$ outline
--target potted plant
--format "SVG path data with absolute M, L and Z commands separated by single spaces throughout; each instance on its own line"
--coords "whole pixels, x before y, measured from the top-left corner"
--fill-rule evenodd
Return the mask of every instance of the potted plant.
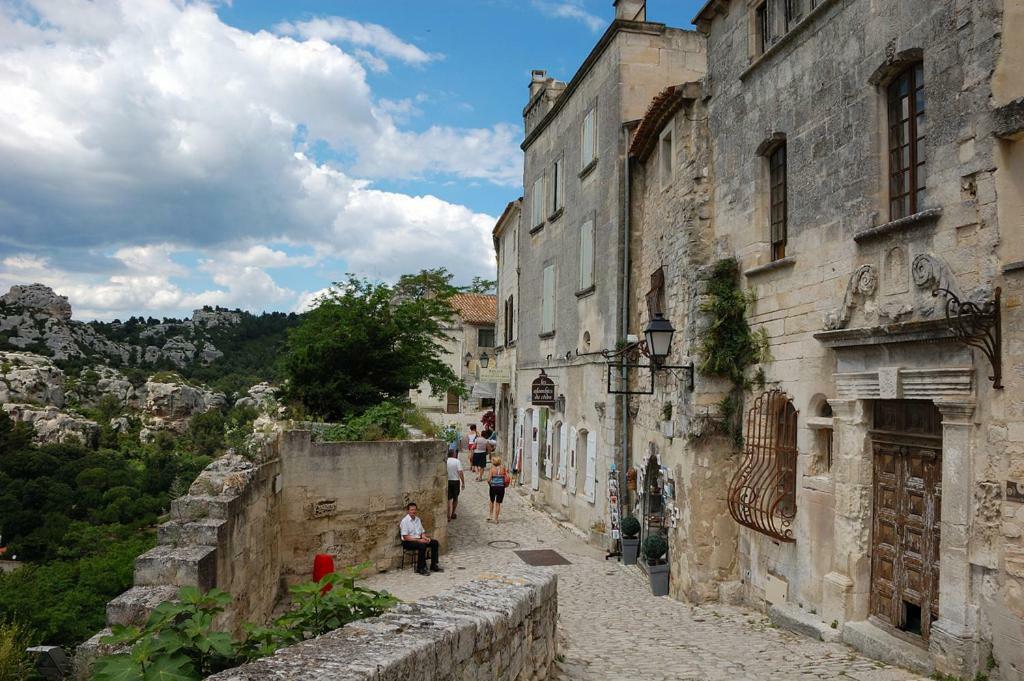
M 653 534 L 646 537 L 642 544 L 642 550 L 646 563 L 649 576 L 652 594 L 656 596 L 664 596 L 669 594 L 669 567 L 666 557 L 668 546 L 666 539 L 662 536 L 657 534 Z
M 621 523 L 621 529 L 622 537 L 621 541 L 622 551 L 622 562 L 626 565 L 636 565 L 639 549 L 639 534 L 641 530 L 640 522 L 634 516 L 625 516 Z

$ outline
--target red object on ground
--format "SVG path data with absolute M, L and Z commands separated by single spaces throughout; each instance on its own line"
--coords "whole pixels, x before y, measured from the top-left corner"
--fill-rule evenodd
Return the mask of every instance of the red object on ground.
M 313 581 L 318 582 L 326 575 L 335 572 L 333 556 L 326 554 L 317 554 L 314 559 L 313 572 Z M 330 591 L 333 585 L 329 584 L 322 589 L 322 594 Z

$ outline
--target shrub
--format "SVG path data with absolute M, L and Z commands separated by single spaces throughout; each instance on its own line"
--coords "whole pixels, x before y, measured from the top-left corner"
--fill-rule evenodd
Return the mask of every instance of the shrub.
M 648 565 L 657 565 L 663 563 L 663 558 L 668 550 L 668 545 L 666 539 L 660 535 L 653 534 L 646 537 L 642 544 L 642 551 Z
M 621 531 L 624 538 L 634 538 L 638 536 L 641 530 L 640 522 L 633 516 L 625 516 L 621 523 Z
M 329 426 L 323 430 L 322 437 L 323 441 L 368 441 L 396 439 L 405 439 L 406 433 L 403 424 L 403 414 L 401 409 L 393 403 L 384 402 L 369 409 L 361 415 L 350 418 L 347 423 Z
M 31 677 L 34 673 L 32 662 L 26 650 L 32 643 L 32 632 L 20 623 L 16 621 L 5 622 L 0 620 L 0 681 L 22 681 Z

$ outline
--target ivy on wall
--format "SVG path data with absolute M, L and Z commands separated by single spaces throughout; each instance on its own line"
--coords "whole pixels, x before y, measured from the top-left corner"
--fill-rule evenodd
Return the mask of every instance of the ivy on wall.
M 760 367 L 754 372 L 752 368 L 771 359 L 767 334 L 764 328 L 752 330 L 747 320 L 747 314 L 756 300 L 753 290 L 744 291 L 739 284 L 739 270 L 737 260 L 730 258 L 716 262 L 707 285 L 707 298 L 700 309 L 709 319 L 709 324 L 700 341 L 699 350 L 700 362 L 698 368 L 704 374 L 726 378 L 733 384 L 729 392 L 719 403 L 720 423 L 723 432 L 731 437 L 738 448 L 742 445 L 742 408 L 745 393 L 755 386 L 763 386 L 765 381 L 764 371 Z

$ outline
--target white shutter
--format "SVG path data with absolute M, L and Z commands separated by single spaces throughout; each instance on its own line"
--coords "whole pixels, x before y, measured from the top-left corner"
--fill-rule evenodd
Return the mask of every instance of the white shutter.
M 579 254 L 579 279 L 578 286 L 579 290 L 585 290 L 594 284 L 594 225 L 593 221 L 587 221 L 580 227 Z
M 536 437 L 532 437 L 531 446 L 531 478 L 530 485 L 533 490 L 539 490 L 539 457 L 540 453 L 539 448 L 539 426 L 534 426 L 532 431 L 537 433 Z
M 591 502 L 595 502 L 596 482 L 597 439 L 597 433 L 594 431 L 589 431 L 587 437 L 587 452 L 585 486 L 584 493 L 587 500 Z
M 569 428 L 569 439 L 568 443 L 569 451 L 569 457 L 571 464 L 568 471 L 567 486 L 570 493 L 575 493 L 576 489 L 577 465 L 575 459 L 577 436 L 577 431 L 575 427 Z
M 543 269 L 541 310 L 542 316 L 542 332 L 549 332 L 554 330 L 554 300 L 555 276 L 554 265 L 549 265 Z
M 516 470 L 520 470 L 523 452 L 523 444 L 525 428 L 525 409 L 517 409 L 517 432 L 516 445 L 513 454 L 513 459 L 510 468 Z
M 567 482 L 567 463 L 569 447 L 569 436 L 564 424 L 560 430 L 560 458 L 558 470 L 558 479 L 562 486 L 565 486 Z
M 544 464 L 545 476 L 550 480 L 552 476 L 552 467 L 553 463 L 552 459 L 553 453 L 552 445 L 553 437 L 553 422 L 549 416 L 546 432 L 545 457 Z

